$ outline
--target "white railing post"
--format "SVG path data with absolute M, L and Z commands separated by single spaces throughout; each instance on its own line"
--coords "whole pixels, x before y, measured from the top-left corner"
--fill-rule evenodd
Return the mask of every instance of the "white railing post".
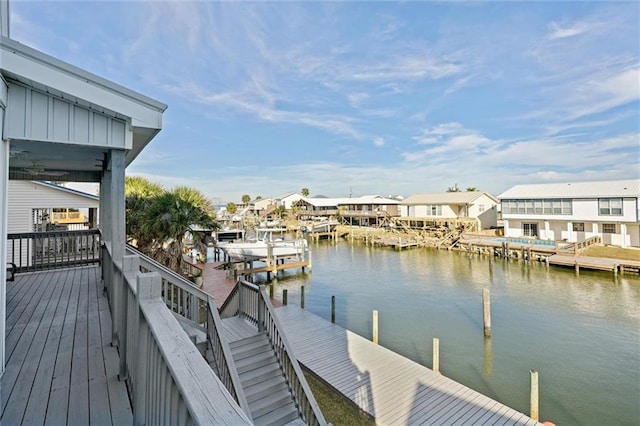
M 136 375 L 134 386 L 134 425 L 141 425 L 145 424 L 146 416 L 145 409 L 146 405 L 148 385 L 147 380 L 147 373 L 149 353 L 149 341 L 151 338 L 151 334 L 141 307 L 145 300 L 152 299 L 156 297 L 160 297 L 161 291 L 161 278 L 158 273 L 152 272 L 145 274 L 139 273 L 137 276 L 136 291 L 138 306 L 138 349 L 136 367 L 135 366 Z
M 122 285 L 120 291 L 119 305 L 121 309 L 121 322 L 119 325 L 118 333 L 120 346 L 119 347 L 120 354 L 119 361 L 119 380 L 126 380 L 128 376 L 127 364 L 131 361 L 127 359 L 128 324 L 134 319 L 128 317 L 128 300 L 129 294 L 126 275 L 140 271 L 140 260 L 138 256 L 130 255 L 123 256 L 122 279 Z

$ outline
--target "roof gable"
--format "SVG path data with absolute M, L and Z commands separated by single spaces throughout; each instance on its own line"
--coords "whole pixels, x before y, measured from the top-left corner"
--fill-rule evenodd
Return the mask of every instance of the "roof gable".
M 402 205 L 454 205 L 473 204 L 476 200 L 484 195 L 497 203 L 497 199 L 488 193 L 481 191 L 467 191 L 465 192 L 426 193 L 411 195 L 399 203 Z

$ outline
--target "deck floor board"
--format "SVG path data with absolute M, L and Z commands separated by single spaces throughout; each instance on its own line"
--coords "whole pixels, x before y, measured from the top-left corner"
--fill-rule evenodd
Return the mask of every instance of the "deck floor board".
M 8 325 L 6 333 L 7 342 L 11 342 L 11 351 L 7 351 L 6 369 L 0 383 L 2 387 L 2 417 L 0 421 L 4 424 L 48 424 L 57 425 L 74 424 L 93 425 L 132 424 L 132 416 L 125 384 L 117 380 L 118 366 L 118 351 L 110 345 L 111 317 L 100 279 L 100 269 L 96 266 L 61 269 L 43 272 L 18 274 L 15 281 L 7 283 L 7 299 Z
M 376 419 L 376 423 L 383 425 L 414 424 L 448 425 L 454 422 L 464 424 L 485 422 L 512 425 L 518 424 L 533 425 L 538 423 L 523 414 L 404 357 L 298 307 L 291 305 L 275 309 L 299 362 Z

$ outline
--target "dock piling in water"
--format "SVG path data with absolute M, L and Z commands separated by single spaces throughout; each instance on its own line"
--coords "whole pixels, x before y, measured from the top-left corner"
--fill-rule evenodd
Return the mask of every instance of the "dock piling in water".
M 433 338 L 433 356 L 432 369 L 435 373 L 439 373 L 440 372 L 439 365 L 439 338 Z
M 489 289 L 483 289 L 483 312 L 484 334 L 485 337 L 491 337 L 491 325 L 490 302 L 490 296 Z
M 331 322 L 335 324 L 335 296 L 334 294 L 331 298 Z
M 372 338 L 373 343 L 378 344 L 378 312 L 377 310 L 373 310 L 373 315 L 372 319 L 373 323 L 373 340 Z
M 288 291 L 287 289 L 283 289 L 282 297 L 283 301 L 283 305 L 285 305 L 285 307 L 288 303 Z
M 538 421 L 539 419 L 539 399 L 538 376 L 538 372 L 534 370 L 530 370 L 531 383 L 530 408 L 530 416 L 533 420 Z
M 305 307 L 305 287 L 303 286 L 301 286 L 301 309 L 304 309 Z

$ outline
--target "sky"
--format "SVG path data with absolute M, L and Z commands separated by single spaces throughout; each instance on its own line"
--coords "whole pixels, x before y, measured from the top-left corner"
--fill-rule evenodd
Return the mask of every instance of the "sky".
M 11 38 L 169 105 L 163 117 L 163 129 L 127 169 L 127 175 L 143 176 L 168 188 L 183 184 L 200 190 L 216 203 L 239 202 L 244 194 L 266 198 L 309 189 L 311 196 L 411 195 L 417 193 L 442 192 L 455 185 L 463 189 L 473 187 L 497 195 L 516 184 L 640 178 L 640 2 L 588 1 L 483 2 L 377 1 L 225 1 L 45 1 L 11 0 Z

